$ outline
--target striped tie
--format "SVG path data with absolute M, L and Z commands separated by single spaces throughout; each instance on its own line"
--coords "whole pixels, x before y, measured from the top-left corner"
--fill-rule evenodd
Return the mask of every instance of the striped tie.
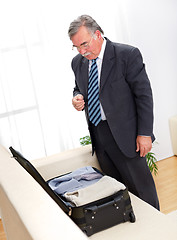
M 101 113 L 100 109 L 99 94 L 98 77 L 98 71 L 96 61 L 96 59 L 93 59 L 92 62 L 91 68 L 89 74 L 88 92 L 88 105 L 89 119 L 96 127 L 101 120 Z

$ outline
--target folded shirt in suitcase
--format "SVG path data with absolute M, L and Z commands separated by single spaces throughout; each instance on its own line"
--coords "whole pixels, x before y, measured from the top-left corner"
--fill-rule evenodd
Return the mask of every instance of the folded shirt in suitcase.
M 104 176 L 100 173 L 95 170 L 90 166 L 80 168 L 74 171 L 73 172 L 60 177 L 55 178 L 49 181 L 48 182 L 49 186 L 58 194 L 61 194 L 68 201 L 72 203 L 76 206 L 81 206 L 100 199 L 107 197 L 116 193 L 121 190 L 125 190 L 126 189 L 125 185 L 119 182 L 115 179 L 111 177 L 107 176 Z
M 86 167 L 79 168 L 72 172 L 55 178 L 49 181 L 48 182 L 49 186 L 58 194 L 62 195 L 66 193 L 67 192 L 72 192 L 79 189 L 84 188 L 92 184 L 97 182 L 98 180 L 102 178 L 103 175 L 95 170 L 90 166 L 86 166 Z

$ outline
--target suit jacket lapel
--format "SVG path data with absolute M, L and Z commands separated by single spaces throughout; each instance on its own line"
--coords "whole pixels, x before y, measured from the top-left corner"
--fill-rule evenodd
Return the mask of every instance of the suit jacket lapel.
M 109 76 L 114 63 L 113 58 L 114 60 L 114 49 L 112 45 L 110 40 L 106 39 L 107 41 L 105 50 L 103 58 L 101 74 L 100 81 L 100 93 L 103 88 Z M 89 60 L 83 57 L 82 61 L 81 62 L 81 66 L 80 70 L 81 76 L 80 82 L 83 87 L 85 97 L 86 95 L 87 97 L 88 87 L 88 70 Z
M 113 66 L 114 62 L 113 60 L 115 56 L 114 55 L 114 49 L 112 45 L 110 40 L 107 39 L 106 47 L 105 50 L 103 58 L 101 74 L 100 81 L 100 93 L 102 89 L 103 89 L 104 85 L 106 82 Z

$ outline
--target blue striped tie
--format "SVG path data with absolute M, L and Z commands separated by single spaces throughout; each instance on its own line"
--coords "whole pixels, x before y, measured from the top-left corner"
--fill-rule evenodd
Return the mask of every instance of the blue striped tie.
M 88 92 L 88 105 L 89 119 L 96 127 L 101 120 L 101 114 L 100 107 L 99 94 L 98 77 L 98 71 L 96 61 L 96 59 L 93 59 L 92 62 L 91 68 L 89 74 Z

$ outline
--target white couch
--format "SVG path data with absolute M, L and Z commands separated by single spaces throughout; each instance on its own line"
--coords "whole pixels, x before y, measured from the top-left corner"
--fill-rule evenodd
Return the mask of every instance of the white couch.
M 8 151 L 4 147 L 0 146 L 0 213 L 8 240 L 42 240 L 75 239 L 80 240 L 89 239 L 84 234 L 48 195 L 32 177 L 13 159 Z M 102 240 L 106 239 L 113 240 L 121 239 L 122 240 L 145 240 L 147 239 L 164 240 L 168 239 L 173 240 L 177 240 L 177 223 L 167 216 L 158 211 L 146 203 L 131 194 L 130 193 L 133 208 L 137 219 L 135 223 L 126 222 L 111 228 L 95 234 L 89 238 L 95 240 L 97 239 Z M 79 167 L 90 165 L 100 168 L 99 167 L 96 157 L 92 157 L 90 146 L 85 146 L 44 158 L 38 159 L 31 161 L 46 180 L 53 177 L 73 170 Z

